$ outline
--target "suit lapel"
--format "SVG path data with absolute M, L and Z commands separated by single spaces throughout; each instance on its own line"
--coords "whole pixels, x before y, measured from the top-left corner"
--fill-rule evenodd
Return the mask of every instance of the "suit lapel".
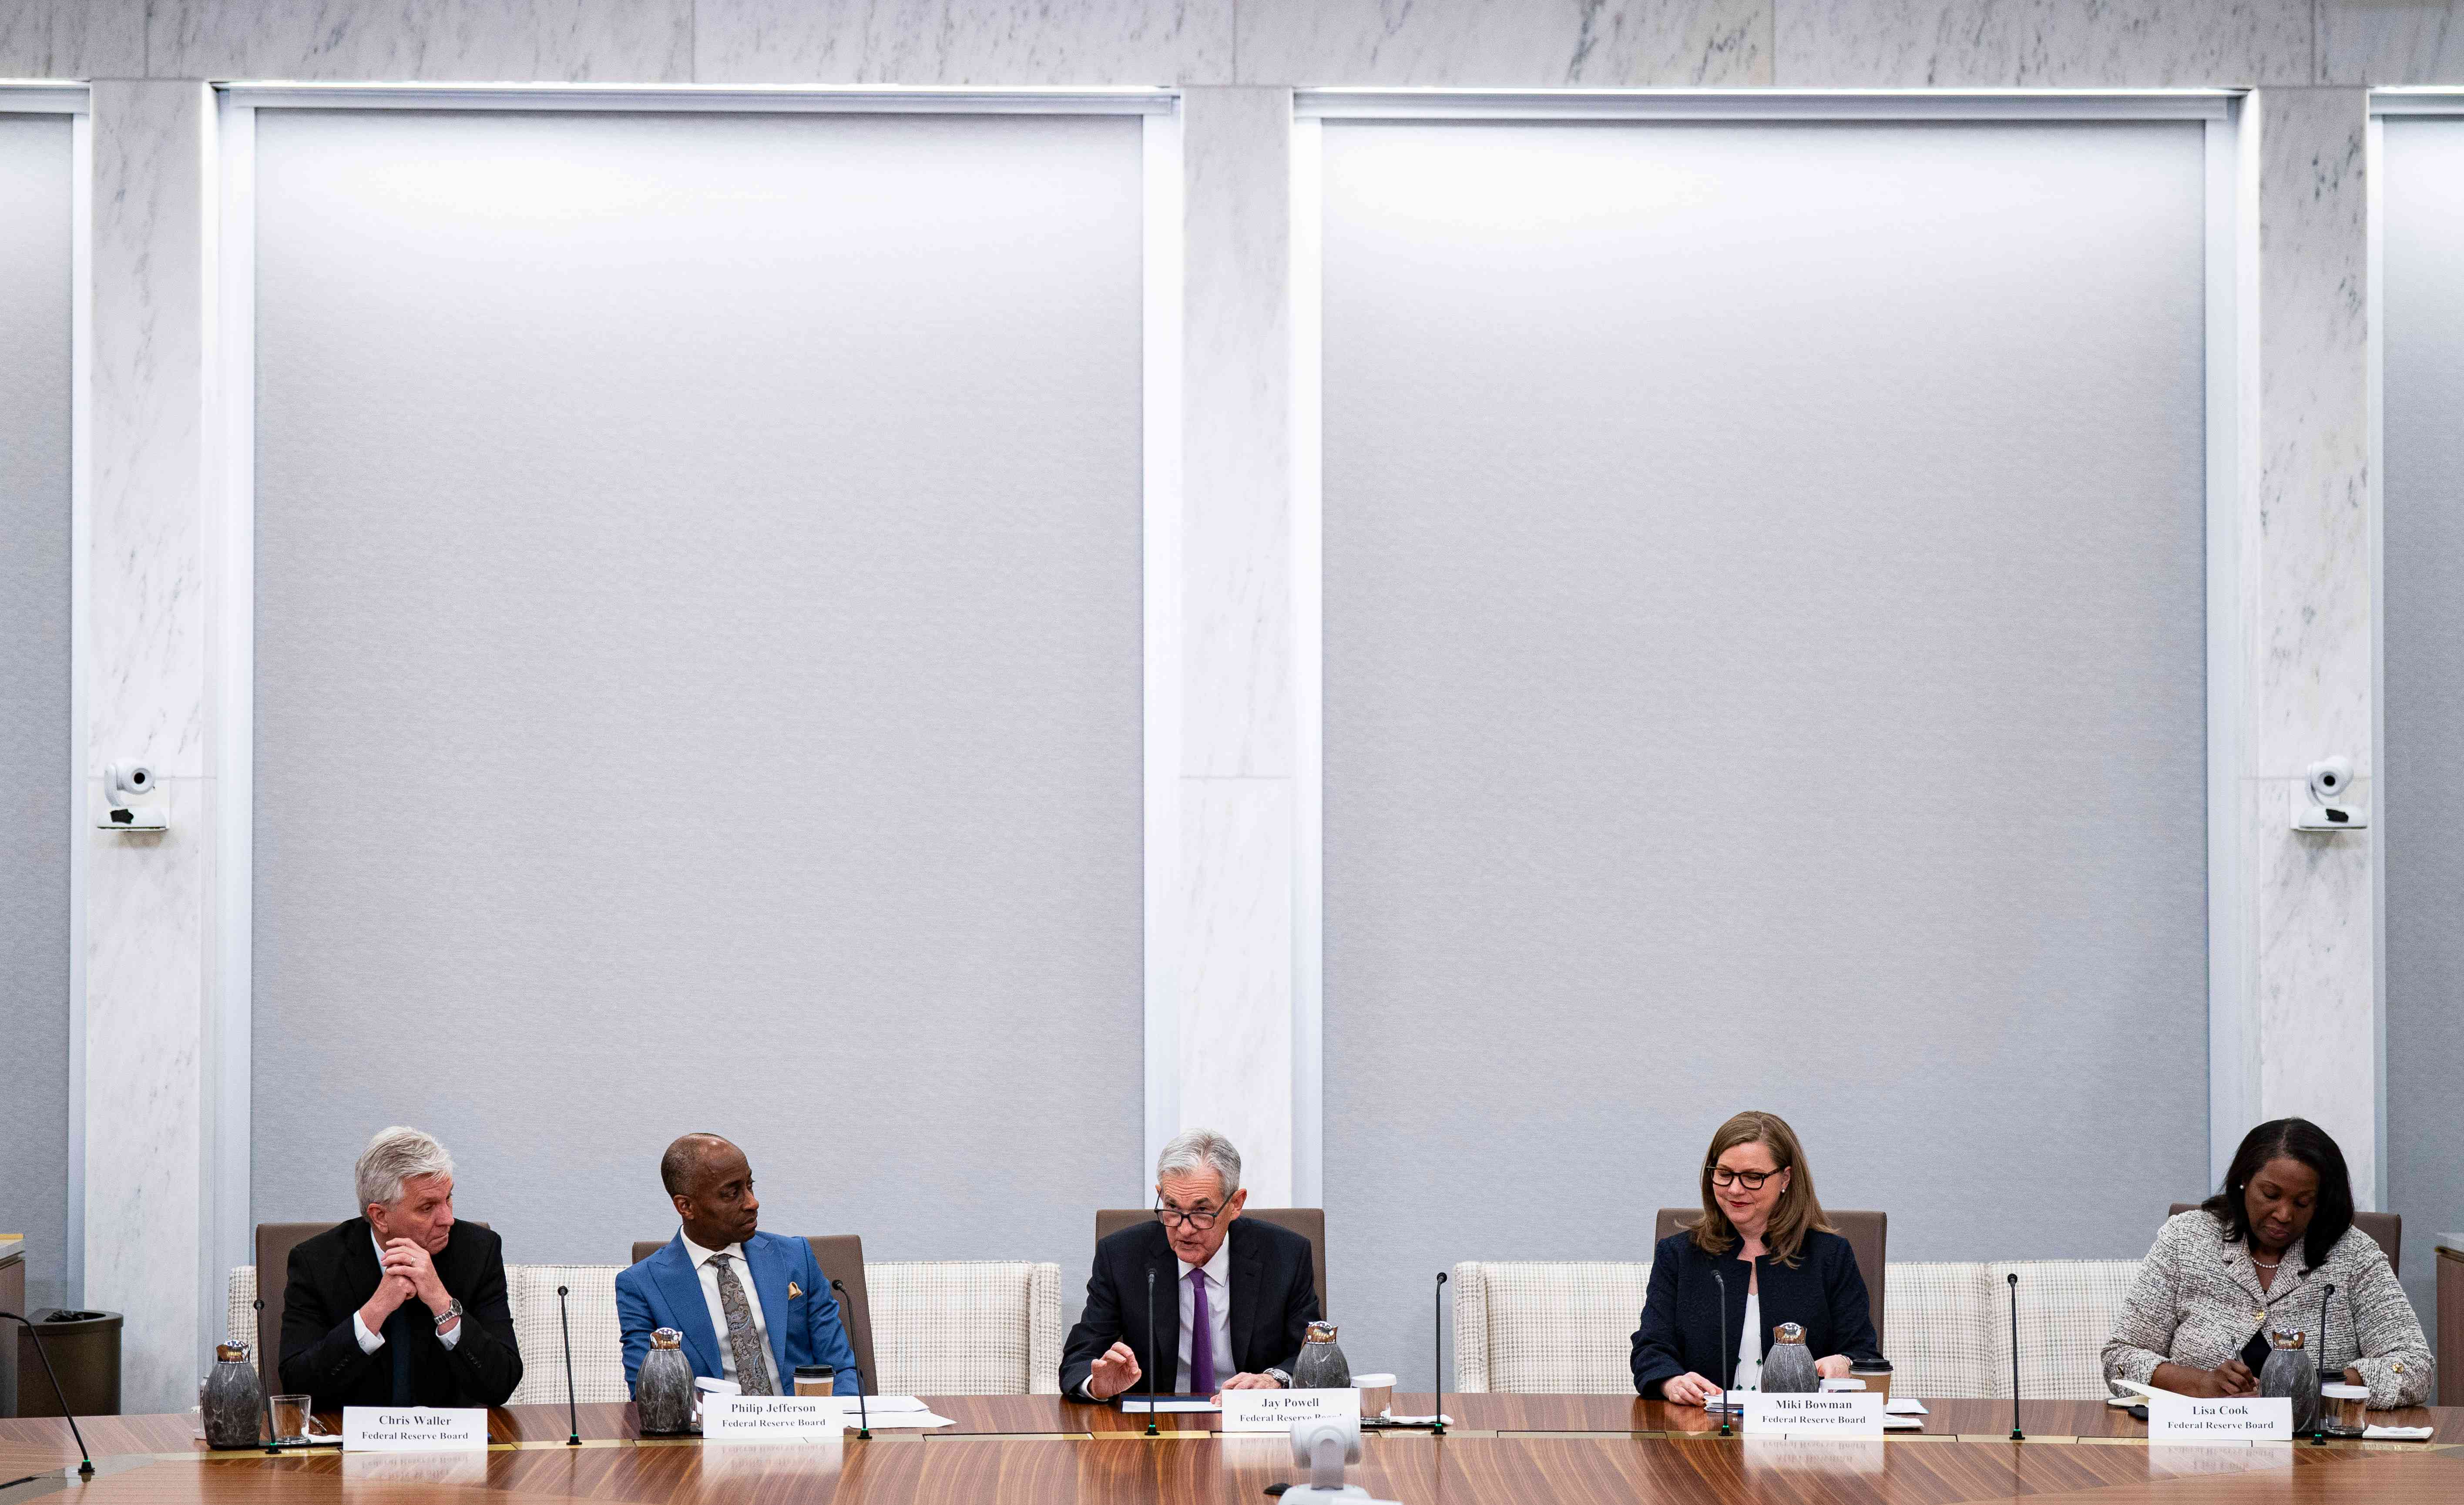
M 1178 1317 L 1177 1281 L 1179 1266 L 1159 1219 L 1151 1225 L 1141 1264 L 1155 1271 L 1154 1323 L 1149 1323 L 1143 1269 L 1133 1273 L 1133 1282 L 1124 1291 L 1122 1322 L 1125 1332 L 1143 1332 L 1143 1337 L 1131 1339 L 1142 1372 L 1137 1388 L 1161 1394 L 1171 1394 L 1177 1383 L 1177 1349 Z M 1175 1343 L 1166 1346 L 1161 1339 L 1161 1329 L 1168 1324 L 1175 1333 Z
M 354 1307 L 362 1306 L 374 1295 L 383 1277 L 376 1250 L 372 1226 L 363 1217 L 352 1220 L 345 1228 L 343 1256 L 355 1295 Z
M 671 1324 L 683 1335 L 695 1374 L 714 1378 L 722 1372 L 716 1339 L 696 1272 L 679 1234 L 658 1252 L 651 1261 L 654 1276 L 669 1304 Z
M 1231 1227 L 1231 1307 L 1228 1324 L 1234 1353 L 1229 1357 L 1238 1372 L 1250 1372 L 1248 1361 L 1259 1310 L 1264 1275 L 1264 1247 L 1258 1240 L 1248 1237 L 1244 1219 L 1235 1219 Z
M 774 1383 L 781 1392 L 792 1391 L 786 1359 L 790 1303 L 786 1291 L 790 1279 L 785 1255 L 776 1238 L 757 1232 L 744 1246 L 745 1258 L 763 1315 L 772 1360 Z

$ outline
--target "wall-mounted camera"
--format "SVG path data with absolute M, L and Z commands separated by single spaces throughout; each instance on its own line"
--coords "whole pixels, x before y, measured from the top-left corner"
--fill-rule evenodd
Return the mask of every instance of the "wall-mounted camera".
M 2351 804 L 2350 795 L 2355 774 L 2351 759 L 2338 755 L 2309 765 L 2305 786 L 2291 791 L 2291 823 L 2294 830 L 2309 831 L 2338 831 L 2368 829 L 2368 813 Z
M 96 823 L 99 829 L 121 830 L 160 831 L 167 830 L 167 815 L 160 803 L 148 803 L 158 792 L 159 780 L 150 766 L 132 761 L 111 763 L 103 774 L 104 812 Z

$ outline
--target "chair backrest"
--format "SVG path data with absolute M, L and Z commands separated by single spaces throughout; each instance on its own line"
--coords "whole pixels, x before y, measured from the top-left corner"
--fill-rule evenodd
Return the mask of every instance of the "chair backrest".
M 1825 1209 L 1831 1225 L 1849 1242 L 1868 1293 L 1870 1317 L 1878 1339 L 1887 1339 L 1886 1314 L 1886 1280 L 1887 1214 L 1881 1210 Z M 1661 1207 L 1656 1219 L 1655 1241 L 1692 1227 L 1702 1216 L 1700 1207 Z M 1892 1357 L 1886 1341 L 1884 1357 Z
M 1455 1265 L 1452 1280 L 1455 1306 L 1457 1386 L 1465 1392 L 1619 1394 L 1632 1392 L 1631 1338 L 1643 1306 L 1651 1269 L 1650 1263 L 1465 1262 Z
M 566 1400 L 565 1317 L 570 1318 L 573 1390 L 576 1401 L 622 1403 L 631 1398 L 626 1384 L 614 1281 L 622 1267 L 610 1265 L 507 1265 L 509 1301 L 524 1375 L 507 1405 L 561 1404 Z M 566 1309 L 561 1310 L 558 1286 L 567 1286 Z
M 836 1279 L 844 1285 L 847 1294 L 841 1301 L 841 1318 L 861 1370 L 868 1378 L 871 1393 L 888 1393 L 879 1382 L 862 1242 L 860 1235 L 824 1235 L 806 1237 L 825 1279 Z M 632 1263 L 638 1264 L 664 1247 L 668 1240 L 634 1241 Z
M 269 1383 L 279 1383 L 280 1340 L 290 1254 L 297 1245 L 337 1226 L 338 1221 L 325 1223 L 265 1223 L 255 1226 L 256 1295 L 264 1300 L 255 1324 L 257 1355 L 264 1356 L 259 1369 Z M 489 1224 L 475 1220 L 464 1220 L 485 1229 Z
M 869 1292 L 879 1330 L 882 1369 L 877 1387 L 884 1393 L 906 1395 L 968 1394 L 1057 1394 L 1062 1339 L 1059 1265 L 1020 1261 L 936 1261 L 874 1263 L 868 1271 Z
M 2391 1268 L 2401 1274 L 2400 1253 L 2402 1221 L 2401 1214 L 2357 1210 L 2354 1214 L 2354 1225 L 2378 1244 L 2388 1259 Z M 2167 1217 L 2192 1210 L 2200 1205 L 2195 1203 L 2174 1203 Z
M 1246 1207 L 1242 1214 L 1243 1219 L 1256 1219 L 1306 1236 L 1311 1246 L 1315 1291 L 1322 1318 L 1335 1320 L 1328 1300 L 1329 1277 L 1325 1243 L 1325 1216 L 1322 1208 L 1288 1208 Z M 1138 1224 L 1155 1220 L 1153 1208 L 1099 1209 L 1095 1215 L 1095 1239 L 1099 1243 L 1108 1236 Z

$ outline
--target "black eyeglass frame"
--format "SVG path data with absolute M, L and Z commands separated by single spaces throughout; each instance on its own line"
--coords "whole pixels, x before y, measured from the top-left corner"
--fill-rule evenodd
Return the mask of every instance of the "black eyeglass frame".
M 1720 1186 L 1742 1184 L 1749 1191 L 1759 1191 L 1771 1177 L 1786 1173 L 1791 1167 L 1781 1166 L 1766 1172 L 1737 1170 L 1712 1164 L 1706 1165 L 1705 1170 L 1713 1185 Z
M 1221 1206 L 1201 1210 L 1172 1208 L 1159 1202 L 1151 1209 L 1157 1220 L 1168 1228 L 1178 1226 L 1192 1227 L 1201 1231 L 1210 1230 L 1221 1218 L 1224 1209 Z

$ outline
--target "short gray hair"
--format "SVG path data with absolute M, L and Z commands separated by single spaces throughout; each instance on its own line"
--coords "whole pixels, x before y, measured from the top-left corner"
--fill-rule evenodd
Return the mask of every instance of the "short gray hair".
M 1227 1203 L 1240 1189 L 1242 1159 L 1228 1139 L 1210 1129 L 1188 1129 L 1170 1140 L 1159 1155 L 1156 1171 L 1158 1181 L 1168 1176 L 1212 1169 L 1221 1177 L 1221 1196 Z
M 454 1162 L 440 1141 L 421 1130 L 399 1125 L 384 1129 L 373 1137 L 356 1162 L 355 1175 L 359 1207 L 392 1205 L 401 1199 L 406 1180 L 429 1176 L 452 1176 Z

